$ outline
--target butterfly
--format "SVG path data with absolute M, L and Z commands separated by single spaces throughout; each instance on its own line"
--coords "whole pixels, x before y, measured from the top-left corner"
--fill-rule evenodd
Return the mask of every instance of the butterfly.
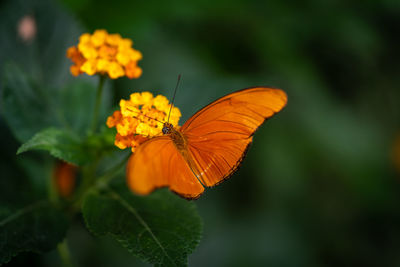
M 184 123 L 180 129 L 176 129 L 168 122 L 163 124 L 163 135 L 152 138 L 140 145 L 128 160 L 126 172 L 128 185 L 133 192 L 143 195 L 149 194 L 157 188 L 166 187 L 180 196 L 187 199 L 197 199 L 204 191 L 206 187 L 213 187 L 228 179 L 240 166 L 252 141 L 255 132 L 264 121 L 280 111 L 287 104 L 287 96 L 285 92 L 279 89 L 263 87 L 253 87 L 231 93 L 216 100 L 198 111 Z

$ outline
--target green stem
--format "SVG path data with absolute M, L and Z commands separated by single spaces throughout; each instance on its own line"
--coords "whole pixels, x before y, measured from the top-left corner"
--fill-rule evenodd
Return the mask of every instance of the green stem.
M 58 244 L 57 249 L 58 252 L 63 263 L 63 266 L 66 267 L 72 267 L 74 266 L 71 260 L 70 252 L 67 243 L 65 238 L 63 242 Z
M 114 178 L 125 164 L 128 158 L 131 154 L 131 152 L 124 157 L 123 157 L 122 161 L 117 164 L 113 167 L 107 171 L 94 182 L 95 174 L 93 170 L 89 170 L 87 175 L 84 175 L 86 179 L 84 185 L 83 183 L 77 195 L 76 199 L 73 205 L 74 209 L 77 210 L 80 208 L 85 195 L 93 187 L 92 185 L 97 188 L 103 187 L 103 186 L 109 184 L 110 180 Z M 97 166 L 97 162 L 95 165 Z
M 57 164 L 56 162 L 53 166 L 53 172 L 50 176 L 48 182 L 48 198 L 51 203 L 56 204 L 58 203 L 59 199 L 59 198 L 56 186 L 56 182 L 53 176 L 54 174 L 54 168 L 57 168 Z
M 91 128 L 91 134 L 95 133 L 97 129 L 97 123 L 101 101 L 102 91 L 105 79 L 106 76 L 102 75 L 100 75 L 99 78 L 99 82 L 96 95 L 96 99 L 93 116 Z
M 93 184 L 96 177 L 96 171 L 98 164 L 100 160 L 97 156 L 91 165 L 85 167 L 82 172 L 82 182 L 77 190 L 75 194 L 75 200 L 72 206 L 74 210 L 79 210 L 81 205 L 82 200 L 87 191 L 89 190 L 92 184 Z
M 101 187 L 108 184 L 118 173 L 120 170 L 125 164 L 129 157 L 130 157 L 131 153 L 129 153 L 124 157 L 123 157 L 122 161 L 106 172 L 101 176 L 97 179 L 97 181 L 95 185 L 97 187 Z

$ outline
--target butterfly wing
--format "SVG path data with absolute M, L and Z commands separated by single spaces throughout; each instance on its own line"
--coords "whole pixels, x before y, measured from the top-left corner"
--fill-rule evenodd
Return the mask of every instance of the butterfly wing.
M 278 112 L 286 105 L 287 97 L 283 90 L 263 87 L 255 87 L 241 90 L 225 96 L 213 102 L 200 110 L 189 119 L 181 128 L 182 133 L 186 136 L 188 145 L 189 156 L 187 160 L 190 167 L 202 184 L 206 186 L 214 186 L 226 179 L 238 168 L 245 155 L 254 133 L 263 122 Z
M 148 194 L 157 188 L 163 187 L 167 187 L 181 196 L 188 199 L 196 199 L 204 190 L 204 188 L 198 181 L 182 156 L 177 150 L 170 137 L 166 136 L 162 136 L 153 138 L 140 145 L 130 158 L 127 165 L 127 179 L 128 185 L 132 191 L 143 195 Z

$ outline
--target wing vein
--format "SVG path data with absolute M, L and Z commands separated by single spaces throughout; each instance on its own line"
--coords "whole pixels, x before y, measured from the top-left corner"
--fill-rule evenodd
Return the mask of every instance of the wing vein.
M 232 168 L 232 167 L 225 158 L 226 157 L 224 157 L 221 155 L 216 155 L 223 159 L 224 162 L 225 160 L 225 162 L 230 169 Z
M 192 146 L 196 148 L 198 150 L 205 152 L 211 153 L 210 151 L 206 150 L 192 144 Z M 232 157 L 236 157 L 236 154 L 235 154 L 229 150 L 224 150 L 224 152 L 228 152 Z M 239 151 L 241 151 L 240 149 Z
M 251 130 L 254 128 L 247 125 L 237 121 L 224 120 L 220 119 L 215 119 L 217 120 L 212 120 L 212 123 L 213 122 L 217 121 L 221 122 L 225 122 L 230 123 L 237 124 L 247 128 Z M 191 128 L 190 131 L 193 131 L 191 130 L 196 129 L 207 124 L 211 122 L 211 121 L 206 121 L 206 122 L 203 123 L 195 126 L 196 127 Z M 259 125 L 253 122 L 248 120 L 250 122 L 253 124 L 257 125 L 256 126 L 255 128 Z
M 226 101 L 230 98 L 219 101 L 218 100 L 208 105 L 207 106 L 196 113 L 190 118 L 191 120 L 187 126 L 183 125 L 187 128 L 185 129 L 189 128 L 189 127 L 193 121 L 195 121 L 196 118 L 204 112 L 208 110 L 210 108 L 215 105 L 224 102 L 222 101 Z
M 214 165 L 214 167 L 215 165 L 218 170 L 220 174 L 220 175 L 224 176 L 224 174 L 219 167 L 218 164 L 216 164 L 213 157 L 211 155 L 210 159 Z
M 190 151 L 192 157 L 196 164 L 197 162 L 198 166 L 199 164 L 200 170 L 197 167 L 197 172 L 201 172 L 199 171 L 201 170 L 205 170 L 205 169 L 202 165 L 198 159 L 198 158 L 195 153 L 192 152 L 194 151 Z M 197 175 L 194 171 L 196 177 L 197 177 L 203 186 L 207 185 L 206 184 L 206 183 L 202 177 L 203 176 L 202 173 L 197 173 Z
M 249 135 L 245 133 L 241 132 L 238 132 L 225 130 L 223 131 L 214 131 L 207 133 L 201 136 L 213 135 L 211 134 L 226 133 L 230 133 L 234 134 L 243 135 L 247 137 L 249 137 Z M 240 140 L 240 138 L 236 139 L 236 138 L 232 140 Z M 227 140 L 229 140 L 228 138 Z

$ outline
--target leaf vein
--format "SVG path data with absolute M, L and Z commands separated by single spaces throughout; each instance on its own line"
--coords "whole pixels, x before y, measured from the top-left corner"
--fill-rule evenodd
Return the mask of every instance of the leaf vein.
M 169 260 L 176 266 L 178 266 L 176 264 L 169 255 L 164 248 L 164 247 L 158 239 L 154 234 L 148 225 L 134 208 L 124 199 L 116 192 L 110 188 L 107 189 L 110 191 L 112 197 L 119 202 L 123 206 L 131 213 L 134 215 L 139 222 L 149 233 L 154 240 L 164 253 Z
M 45 200 L 41 200 L 24 207 L 24 208 L 21 209 L 16 211 L 16 212 L 5 218 L 1 221 L 0 222 L 0 227 L 1 227 L 12 221 L 25 214 L 35 209 L 40 207 L 45 204 Z

